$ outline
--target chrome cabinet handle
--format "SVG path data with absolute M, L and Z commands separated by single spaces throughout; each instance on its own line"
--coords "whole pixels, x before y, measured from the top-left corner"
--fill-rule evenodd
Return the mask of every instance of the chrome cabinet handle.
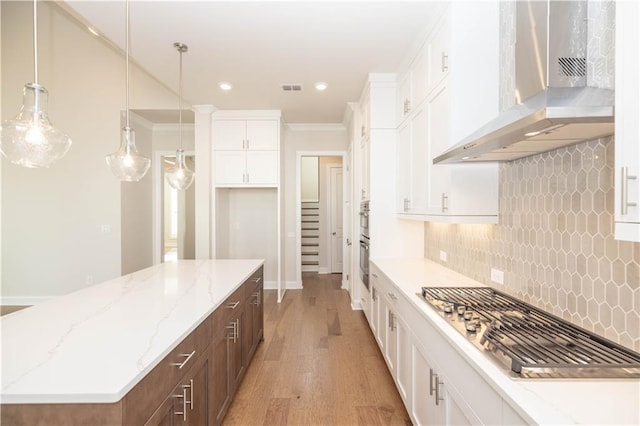
M 448 56 L 443 50 L 441 58 L 441 72 L 443 72 L 444 73 L 447 69 L 448 71 Z
M 190 391 L 190 400 L 185 403 L 188 403 L 190 406 L 190 410 L 193 410 L 194 406 L 194 392 L 193 379 L 190 379 L 190 384 L 188 385 L 183 385 L 183 388 L 188 388 Z
M 389 327 L 391 331 L 395 331 L 396 327 L 395 320 L 395 316 L 393 312 L 389 311 Z
M 255 277 L 257 278 L 253 278 L 252 281 L 252 282 L 257 283 L 259 283 L 262 279 L 262 277 Z
M 228 325 L 224 328 L 232 330 L 231 335 L 229 335 L 228 334 L 227 339 L 230 339 L 234 342 L 232 343 L 236 343 L 237 339 L 237 321 L 233 321 Z
M 628 201 L 628 180 L 636 180 L 638 176 L 630 175 L 628 173 L 628 167 L 621 167 L 621 215 L 628 215 L 628 207 L 636 207 L 637 203 Z
M 227 308 L 234 310 L 238 306 L 240 302 L 238 301 L 234 302 L 236 303 L 231 303 L 227 305 Z
M 391 299 L 393 300 L 397 300 L 397 296 L 393 293 L 389 292 L 388 294 Z
M 436 374 L 435 377 L 436 381 L 435 392 L 435 405 L 438 406 L 440 402 L 440 401 L 444 401 L 444 398 L 440 396 L 440 386 L 444 384 L 443 382 L 439 380 L 439 375 Z
M 194 350 L 189 354 L 179 354 L 180 357 L 186 357 L 186 359 L 181 363 L 170 363 L 171 366 L 176 366 L 179 368 L 177 369 L 182 369 L 193 356 L 194 355 L 196 351 Z
M 260 306 L 261 302 L 260 291 L 258 291 L 254 293 L 251 295 L 257 298 L 253 304 L 257 306 Z
M 448 209 L 448 196 L 444 193 L 442 193 L 441 199 L 441 203 L 442 213 L 445 213 Z
M 364 136 L 366 133 L 366 126 L 362 125 L 361 128 L 361 136 Z
M 434 375 L 437 379 L 437 375 L 435 374 L 434 373 L 432 368 L 430 368 L 429 371 L 429 388 L 430 386 L 429 395 L 431 396 L 435 390 L 433 383 Z
M 372 300 L 375 301 L 377 300 L 376 289 L 374 288 L 372 288 Z
M 411 109 L 411 102 L 408 98 L 404 100 L 404 104 L 403 111 L 405 115 L 409 113 Z
M 173 413 L 176 415 L 182 415 L 182 418 L 183 422 L 186 422 L 187 411 L 186 407 L 187 403 L 187 398 L 186 394 L 188 385 L 183 385 L 183 392 L 181 396 L 180 394 L 172 395 L 176 398 L 182 398 L 182 411 L 177 411 Z
M 408 198 L 404 198 L 403 203 L 403 209 L 405 212 L 409 211 L 410 207 L 410 200 Z

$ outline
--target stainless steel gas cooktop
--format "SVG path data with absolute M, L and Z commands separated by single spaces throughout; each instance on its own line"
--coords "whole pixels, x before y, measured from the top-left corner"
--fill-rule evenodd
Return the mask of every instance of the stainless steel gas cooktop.
M 421 296 L 432 306 L 454 327 L 482 351 L 490 354 L 518 377 L 577 378 L 640 378 L 640 354 L 592 333 L 508 295 L 488 287 L 471 287 L 457 288 L 437 287 L 433 288 L 423 287 Z

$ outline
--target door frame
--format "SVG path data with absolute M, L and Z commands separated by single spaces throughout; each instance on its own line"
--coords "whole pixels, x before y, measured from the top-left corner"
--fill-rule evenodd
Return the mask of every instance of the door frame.
M 296 184 L 296 227 L 295 231 L 296 269 L 296 288 L 302 288 L 302 269 L 301 264 L 302 260 L 301 239 L 301 188 L 301 158 L 304 156 L 314 156 L 321 157 L 328 156 L 341 157 L 343 172 L 343 224 L 348 223 L 345 219 L 346 214 L 351 214 L 352 206 L 352 202 L 347 198 L 349 195 L 348 189 L 349 189 L 348 181 L 350 180 L 350 175 L 346 166 L 349 157 L 346 150 L 330 150 L 326 151 L 320 150 L 315 150 L 311 151 L 296 151 L 296 172 L 295 176 Z M 348 259 L 344 258 L 347 250 L 346 243 L 347 237 L 344 233 L 343 229 L 343 267 L 343 275 L 345 270 L 349 271 L 350 265 L 347 266 Z M 342 288 L 346 288 L 347 282 L 343 278 L 342 283 Z
M 162 249 L 160 245 L 162 241 L 163 227 L 163 195 L 162 166 L 163 162 L 162 158 L 165 156 L 175 156 L 176 150 L 158 150 L 153 152 L 152 169 L 152 187 L 153 185 L 152 200 L 153 207 L 152 216 L 152 233 L 153 255 L 152 264 L 155 265 L 162 263 Z M 195 158 L 195 150 L 185 150 L 185 156 L 192 156 Z
M 334 164 L 329 164 L 326 166 L 327 186 L 328 204 L 327 209 L 329 217 L 328 223 L 330 225 L 327 229 L 326 237 L 328 242 L 329 250 L 329 264 L 328 273 L 334 273 L 333 268 L 333 251 L 334 251 L 332 235 L 333 223 L 332 219 L 333 217 L 333 188 L 331 178 L 332 169 L 340 169 L 343 173 L 342 180 L 343 178 L 343 192 L 344 190 L 344 164 L 339 167 Z M 342 216 L 343 232 L 343 246 L 345 241 L 344 232 L 344 211 Z M 343 263 L 342 271 L 339 273 L 344 273 L 344 251 L 345 247 L 343 247 Z M 344 204 L 344 193 L 343 195 L 342 203 Z

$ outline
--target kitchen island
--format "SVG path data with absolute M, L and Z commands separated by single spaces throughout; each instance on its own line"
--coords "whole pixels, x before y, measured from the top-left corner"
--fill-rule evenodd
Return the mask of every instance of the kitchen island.
M 0 318 L 2 337 L 2 424 L 54 424 L 59 421 L 68 424 L 111 424 L 160 422 L 165 414 L 185 417 L 193 411 L 199 398 L 203 400 L 196 410 L 208 424 L 220 422 L 262 336 L 262 260 L 182 260 L 172 263 L 164 263 L 66 295 Z M 199 385 L 203 393 L 194 394 Z
M 515 378 L 509 375 L 502 366 L 482 352 L 454 328 L 431 306 L 420 296 L 421 287 L 487 287 L 478 282 L 426 259 L 373 259 L 371 265 L 372 291 L 369 320 L 375 335 L 386 337 L 378 340 L 387 361 L 412 420 L 417 423 L 462 424 L 596 424 L 601 425 L 640 424 L 640 379 Z M 411 372 L 406 366 L 420 366 L 422 362 L 428 367 Z M 377 324 L 375 320 L 376 311 L 382 313 Z

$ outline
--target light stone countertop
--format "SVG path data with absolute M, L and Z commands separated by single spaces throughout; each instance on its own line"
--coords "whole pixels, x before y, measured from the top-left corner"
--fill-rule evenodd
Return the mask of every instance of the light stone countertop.
M 181 260 L 151 267 L 0 317 L 1 343 L 1 387 L 0 402 L 5 403 L 116 403 L 203 321 L 234 291 L 263 264 L 264 260 Z
M 449 324 L 429 305 L 417 294 L 423 286 L 442 287 L 487 286 L 429 260 L 418 257 L 418 259 L 373 259 L 372 261 L 406 296 L 422 315 L 433 324 L 440 333 L 451 345 L 515 411 L 530 423 L 549 424 L 640 425 L 640 380 L 632 379 L 526 379 L 512 378 Z

